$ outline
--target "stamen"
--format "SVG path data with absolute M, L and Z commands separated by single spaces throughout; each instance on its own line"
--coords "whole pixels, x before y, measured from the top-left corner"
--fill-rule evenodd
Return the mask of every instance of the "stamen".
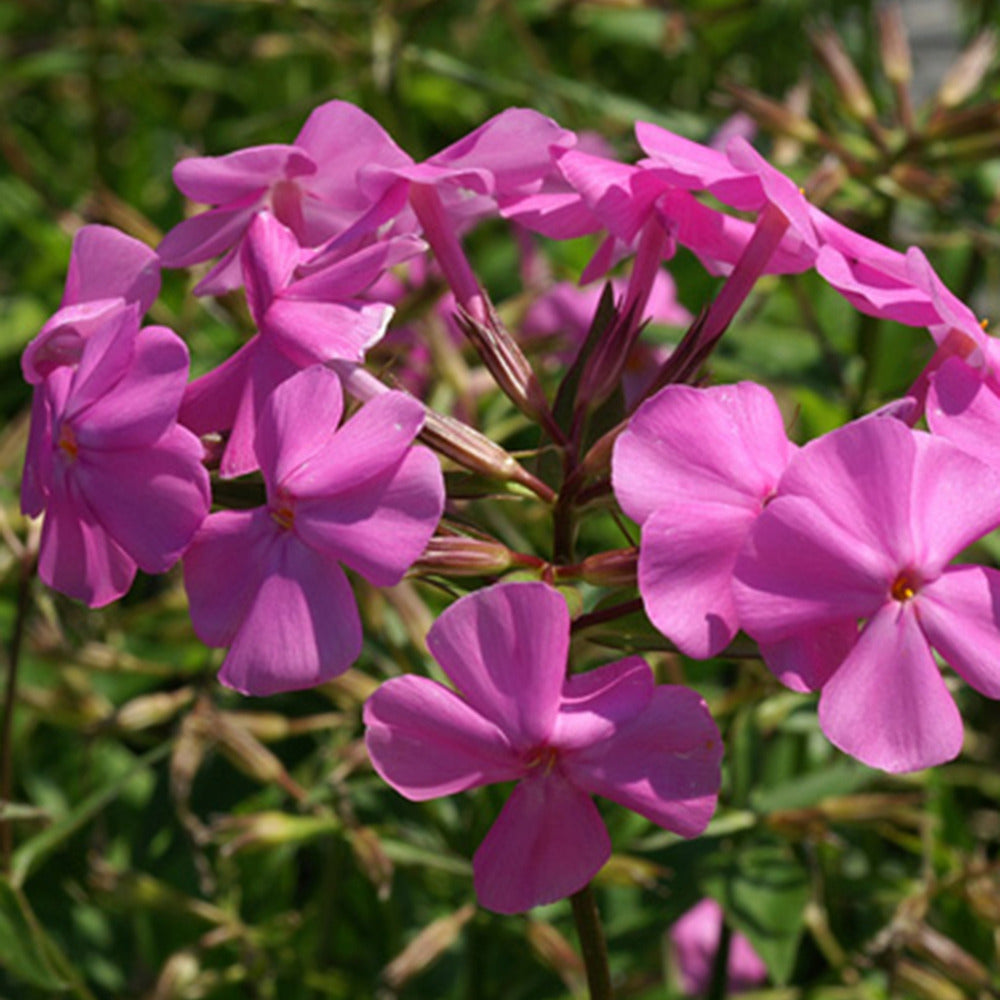
M 908 573 L 902 572 L 893 583 L 891 589 L 891 594 L 894 599 L 901 602 L 907 601 L 913 598 L 917 591 L 917 582 Z
M 542 746 L 536 750 L 526 763 L 529 768 L 542 768 L 546 775 L 552 769 L 558 759 L 558 752 L 555 748 L 548 746 Z
M 292 498 L 286 495 L 279 495 L 276 499 L 275 505 L 271 507 L 269 513 L 273 520 L 284 530 L 291 530 L 294 526 L 295 513 L 294 512 L 294 503 Z
M 79 448 L 74 434 L 70 426 L 64 424 L 61 428 L 58 442 L 58 446 L 71 461 L 75 461 L 78 456 Z

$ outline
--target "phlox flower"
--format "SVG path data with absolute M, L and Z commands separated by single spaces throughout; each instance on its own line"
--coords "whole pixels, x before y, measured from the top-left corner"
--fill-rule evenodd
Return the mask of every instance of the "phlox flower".
M 390 238 L 329 258 L 325 268 L 301 278 L 296 271 L 304 255 L 293 233 L 268 212 L 260 212 L 249 225 L 240 254 L 248 305 L 259 332 L 218 368 L 194 381 L 186 392 L 180 419 L 196 433 L 230 431 L 219 466 L 223 476 L 238 476 L 257 468 L 253 441 L 262 404 L 275 387 L 296 372 L 311 365 L 336 360 L 361 362 L 367 348 L 380 339 L 394 312 L 391 306 L 359 297 L 388 268 L 421 252 L 425 245 L 413 236 Z
M 155 252 L 144 244 L 110 227 L 99 225 L 87 225 L 78 230 L 73 239 L 63 297 L 58 309 L 26 348 L 20 360 L 25 380 L 36 385 L 54 369 L 63 365 L 75 366 L 79 362 L 83 344 L 93 331 L 107 321 L 110 314 L 136 305 L 140 314 L 147 311 L 158 294 L 160 285 L 159 262 Z
M 268 398 L 261 411 L 254 446 L 267 491 L 266 507 L 211 514 L 184 559 L 184 573 L 194 630 L 208 646 L 229 647 L 219 680 L 246 694 L 263 695 L 316 685 L 346 670 L 361 652 L 361 627 L 356 603 L 342 565 L 353 570 L 378 587 L 396 584 L 425 547 L 442 513 L 444 492 L 439 462 L 427 448 L 410 446 L 423 421 L 423 406 L 407 395 L 391 391 L 368 403 L 338 429 L 344 403 L 338 376 L 322 366 L 312 366 L 284 381 Z
M 177 413 L 189 370 L 186 345 L 171 331 L 160 326 L 139 330 L 138 303 L 105 312 L 76 346 L 77 364 L 58 364 L 36 388 L 22 487 L 22 510 L 33 517 L 45 513 L 39 553 L 39 575 L 46 584 L 92 606 L 102 606 L 126 593 L 138 569 L 153 573 L 163 572 L 178 560 L 207 514 L 210 500 L 207 474 L 201 463 L 202 447 L 196 436 L 177 423 Z
M 713 966 L 721 935 L 724 916 L 721 906 L 712 898 L 704 898 L 679 918 L 671 927 L 669 935 L 684 992 L 692 996 L 704 996 L 708 991 L 712 981 Z M 767 976 L 766 967 L 746 937 L 738 932 L 733 932 L 730 939 L 727 968 L 726 986 L 729 992 L 742 992 L 763 984 Z
M 399 166 L 412 162 L 375 120 L 352 104 L 334 100 L 314 109 L 291 145 L 275 144 L 248 148 L 218 157 L 193 157 L 176 164 L 173 176 L 177 187 L 194 202 L 215 206 L 175 226 L 157 248 L 164 267 L 187 267 L 223 254 L 222 258 L 196 286 L 196 294 L 218 294 L 238 287 L 240 276 L 238 250 L 252 217 L 261 210 L 267 210 L 290 229 L 302 247 L 317 247 L 349 227 L 385 193 L 377 179 L 370 180 L 362 191 L 357 178 L 362 166 Z
M 864 624 L 845 657 L 820 684 L 819 721 L 824 733 L 838 747 L 867 764 L 892 772 L 912 771 L 953 759 L 962 747 L 962 721 L 933 656 L 933 649 L 972 686 L 989 697 L 1000 699 L 1000 572 L 977 565 L 947 565 L 959 552 L 1000 523 L 1000 474 L 941 438 L 912 430 L 893 418 L 868 417 L 812 441 L 792 459 L 781 480 L 780 491 L 755 522 L 735 567 L 734 591 L 740 624 L 751 636 L 767 643 L 848 620 Z
M 427 634 L 428 647 L 456 689 L 413 674 L 388 680 L 365 704 L 366 743 L 374 768 L 395 789 L 411 800 L 421 801 L 498 782 L 519 782 L 473 858 L 475 892 L 483 906 L 501 913 L 515 913 L 562 898 L 583 888 L 610 856 L 609 835 L 591 796 L 606 797 L 683 836 L 695 836 L 705 828 L 716 806 L 722 741 L 704 702 L 696 692 L 679 686 L 655 686 L 649 666 L 639 657 L 629 657 L 582 674 L 566 676 L 570 618 L 564 598 L 543 583 L 501 583 L 459 599 L 442 614 Z

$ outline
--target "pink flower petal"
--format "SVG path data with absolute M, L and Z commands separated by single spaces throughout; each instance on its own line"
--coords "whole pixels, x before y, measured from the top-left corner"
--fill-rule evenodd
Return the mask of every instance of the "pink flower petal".
M 565 751 L 583 747 L 612 737 L 620 727 L 642 712 L 652 697 L 655 686 L 652 673 L 647 663 L 638 656 L 631 656 L 580 674 L 571 675 L 564 684 L 561 705 L 549 742 L 552 747 Z
M 265 190 L 277 180 L 311 174 L 317 168 L 307 153 L 293 145 L 272 144 L 243 149 L 221 156 L 194 157 L 183 160 L 174 167 L 173 178 L 178 189 L 193 201 L 204 204 L 223 205 Z
M 150 573 L 163 573 L 179 559 L 209 512 L 210 496 L 208 475 L 201 463 L 202 449 L 200 442 L 190 431 L 175 424 L 156 442 L 130 449 L 120 448 L 96 452 L 81 451 L 70 472 L 102 526 L 143 570 Z
M 210 259 L 234 246 L 239 240 L 260 204 L 260 198 L 251 195 L 249 199 L 230 207 L 209 210 L 179 223 L 166 234 L 157 249 L 162 266 L 169 268 L 183 268 Z
M 136 564 L 99 523 L 84 499 L 80 497 L 71 483 L 64 485 L 58 479 L 48 499 L 40 542 L 38 570 L 40 578 L 50 587 L 94 607 L 101 607 L 121 597 L 130 587 L 136 572 Z
M 258 326 L 262 325 L 264 316 L 273 299 L 289 284 L 302 253 L 295 235 L 268 211 L 262 211 L 254 215 L 241 242 L 240 260 L 248 307 Z
M 344 302 L 308 302 L 279 297 L 271 305 L 262 321 L 262 329 L 277 348 L 300 367 L 332 360 L 363 361 L 366 350 L 381 339 L 393 315 L 392 307 L 382 303 L 348 300 Z
M 716 655 L 732 640 L 739 627 L 733 592 L 733 573 L 737 558 L 755 519 L 755 514 L 744 507 L 706 501 L 702 503 L 678 503 L 656 511 L 643 524 L 638 569 L 638 582 L 645 609 L 653 625 L 689 656 L 702 659 Z
M 961 718 L 936 664 L 913 607 L 890 600 L 872 615 L 849 656 L 822 689 L 819 705 L 819 721 L 824 734 L 840 749 L 868 765 L 893 773 L 913 771 L 950 761 L 960 753 L 963 735 Z
M 427 635 L 427 646 L 467 701 L 488 719 L 496 723 L 517 749 L 530 749 L 545 742 L 550 735 L 560 703 L 569 643 L 569 613 L 563 596 L 543 583 L 500 584 L 459 598 L 434 624 Z
M 972 687 L 991 698 L 1000 698 L 1000 571 L 979 566 L 958 566 L 946 570 L 939 578 L 921 590 L 915 602 L 921 627 L 931 644 L 941 655 Z
M 430 449 L 412 448 L 394 468 L 382 471 L 353 488 L 327 497 L 315 496 L 296 500 L 295 530 L 305 543 L 336 558 L 377 586 L 394 586 L 425 549 L 440 519 L 444 504 L 443 478 L 438 460 Z
M 530 776 L 518 784 L 473 858 L 475 892 L 481 905 L 495 912 L 513 914 L 556 901 L 582 889 L 610 857 L 611 845 L 604 823 L 589 796 L 573 786 L 555 769 Z
M 129 302 L 138 302 L 140 313 L 145 313 L 158 295 L 160 286 L 159 261 L 156 252 L 144 244 L 111 227 L 100 225 L 88 225 L 81 228 L 74 237 L 63 298 L 62 306 L 94 300 L 120 297 Z
M 254 593 L 219 675 L 220 682 L 245 694 L 266 695 L 315 686 L 344 672 L 360 655 L 362 644 L 361 625 L 354 596 L 344 573 L 336 562 L 304 545 L 289 532 L 282 532 L 268 551 L 268 561 L 258 590 Z
M 253 510 L 223 511 L 211 514 L 203 524 L 184 557 L 184 580 L 189 599 L 189 612 L 194 630 L 200 639 L 209 646 L 222 647 L 231 645 L 254 597 L 260 586 L 270 558 L 269 553 L 278 536 L 278 529 L 265 507 Z M 226 585 L 220 587 L 219 580 L 226 580 Z
M 616 443 L 613 460 L 613 482 L 616 495 L 628 515 L 641 524 L 657 509 L 675 502 L 708 501 L 759 511 L 763 501 L 773 492 L 794 450 L 786 435 L 781 415 L 771 394 L 762 386 L 746 382 L 706 389 L 677 385 L 667 386 L 639 408 Z
M 381 777 L 400 793 L 412 800 L 421 801 L 498 782 L 514 780 L 524 773 L 524 765 L 498 728 L 485 719 L 456 694 L 434 681 L 410 675 L 391 679 L 382 685 L 365 703 L 366 746 L 373 765 Z
M 857 639 L 858 629 L 854 619 L 814 628 L 770 643 L 760 642 L 761 655 L 770 671 L 789 689 L 802 693 L 819 690 L 848 655 Z
M 723 750 L 722 739 L 703 699 L 692 689 L 670 685 L 658 687 L 645 709 L 630 722 L 619 727 L 612 738 L 562 755 L 562 768 L 571 781 L 582 789 L 617 802 L 665 828 L 689 837 L 703 832 L 715 809 L 720 782 L 720 766 Z
M 995 383 L 984 379 L 983 374 L 957 358 L 949 358 L 931 375 L 926 410 L 927 422 L 934 434 L 942 436 L 967 452 L 996 469 L 1000 469 L 1000 397 Z

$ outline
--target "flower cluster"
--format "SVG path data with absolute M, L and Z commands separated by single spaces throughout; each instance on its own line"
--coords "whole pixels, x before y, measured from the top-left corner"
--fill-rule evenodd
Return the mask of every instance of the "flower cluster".
M 343 672 L 361 655 L 363 626 L 345 568 L 377 588 L 397 584 L 408 571 L 491 580 L 514 566 L 533 579 L 493 584 L 454 601 L 430 628 L 426 643 L 455 690 L 420 675 L 393 677 L 372 696 L 364 712 L 371 764 L 400 793 L 416 801 L 505 781 L 519 782 L 472 862 L 480 902 L 500 912 L 519 912 L 581 890 L 610 856 L 610 840 L 591 796 L 599 794 L 684 837 L 700 834 L 713 814 L 720 785 L 721 737 L 702 697 L 686 687 L 656 684 L 650 665 L 636 655 L 598 667 L 570 650 L 571 612 L 555 586 L 637 587 L 650 622 L 690 658 L 718 656 L 742 629 L 779 680 L 795 691 L 819 691 L 819 724 L 835 746 L 875 767 L 897 772 L 941 764 L 961 752 L 962 722 L 934 658 L 935 652 L 978 692 L 1000 699 L 1000 575 L 991 568 L 952 561 L 1000 522 L 1000 351 L 969 309 L 947 290 L 919 249 L 898 252 L 855 233 L 816 206 L 738 134 L 719 150 L 640 122 L 635 134 L 645 156 L 631 165 L 532 110 L 510 109 L 419 163 L 360 108 L 335 100 L 315 109 L 294 142 L 181 161 L 173 176 L 183 194 L 209 208 L 176 225 L 155 252 L 111 228 L 85 226 L 74 241 L 63 304 L 25 351 L 22 368 L 35 393 L 22 496 L 24 513 L 45 516 L 38 567 L 46 584 L 96 607 L 124 595 L 138 570 L 161 574 L 181 559 L 194 630 L 207 645 L 227 648 L 220 680 L 239 691 L 260 696 L 319 684 Z M 930 331 L 935 354 L 907 398 L 797 447 L 772 394 L 756 383 L 703 386 L 703 366 L 761 276 L 815 272 L 860 312 Z M 195 295 L 243 291 L 256 333 L 220 366 L 188 384 L 187 348 L 164 326 L 139 327 L 159 292 L 159 269 L 203 266 Z M 479 390 L 462 378 L 447 413 L 391 385 L 425 386 L 429 359 L 467 374 L 463 343 L 468 340 L 487 374 L 562 461 L 529 467 L 477 429 Z M 466 258 L 461 239 L 484 218 L 507 219 L 521 250 L 530 299 L 518 337 L 507 328 Z M 552 552 L 512 552 L 461 505 L 471 480 L 483 496 L 504 488 L 551 510 Z M 600 496 L 641 526 L 639 551 L 576 553 L 577 522 Z M 537 248 L 542 239 L 592 238 L 582 285 L 607 278 L 605 292 L 553 281 Z M 693 320 L 664 267 L 683 246 L 720 282 Z M 643 341 L 648 318 L 688 328 L 671 352 Z M 422 296 L 441 299 L 427 327 L 390 321 Z M 440 459 L 465 472 L 447 498 Z M 361 404 L 345 421 L 345 393 Z

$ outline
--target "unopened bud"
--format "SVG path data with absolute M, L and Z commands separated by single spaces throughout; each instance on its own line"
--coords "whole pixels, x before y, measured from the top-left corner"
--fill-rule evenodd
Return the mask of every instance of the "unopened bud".
M 384 850 L 376 833 L 370 827 L 357 827 L 348 831 L 348 840 L 356 862 L 363 873 L 375 887 L 379 899 L 383 901 L 389 898 L 394 868 L 393 863 Z
M 912 67 L 911 54 L 901 7 L 899 3 L 889 3 L 878 8 L 876 13 L 879 31 L 879 46 L 882 65 L 886 78 L 895 86 L 906 86 L 912 78 Z
M 123 705 L 115 714 L 114 724 L 121 732 L 136 732 L 162 724 L 175 716 L 180 709 L 190 704 L 194 697 L 194 690 L 188 686 L 172 692 L 160 692 L 135 698 Z
M 821 133 L 815 124 L 794 108 L 766 96 L 750 88 L 730 83 L 727 88 L 739 105 L 746 111 L 764 128 L 779 135 L 786 136 L 807 144 L 816 144 Z
M 219 748 L 235 767 L 261 784 L 277 784 L 296 799 L 304 799 L 307 795 L 292 779 L 279 759 L 246 729 L 231 718 L 216 715 L 213 735 Z
M 829 27 L 811 33 L 810 39 L 817 54 L 829 73 L 848 110 L 856 119 L 867 124 L 876 119 L 876 110 L 871 94 L 837 34 Z
M 223 854 L 228 856 L 241 852 L 268 849 L 275 847 L 301 843 L 333 834 L 341 829 L 340 821 L 334 816 L 298 816 L 276 811 L 268 811 L 245 816 L 227 817 L 215 827 L 216 832 L 232 837 L 223 847 Z
M 574 995 L 581 993 L 585 983 L 585 968 L 582 960 L 571 943 L 567 939 L 552 923 L 537 919 L 529 919 L 526 928 L 527 941 L 540 960 L 555 971 Z
M 960 104 L 980 87 L 992 63 L 997 51 L 997 33 L 989 29 L 979 34 L 946 73 L 935 98 L 936 105 L 940 108 L 951 108 Z
M 410 572 L 451 576 L 466 576 L 499 575 L 512 567 L 514 554 L 507 547 L 496 541 L 458 535 L 436 535 L 430 539 L 424 552 L 413 566 Z
M 590 584 L 606 587 L 619 587 L 634 586 L 636 582 L 638 548 L 630 548 L 600 553 L 586 558 L 577 567 L 566 567 L 575 571 L 574 575 Z
M 418 933 L 413 939 L 383 970 L 380 978 L 390 989 L 397 990 L 439 958 L 457 939 L 462 929 L 475 913 L 475 905 L 467 904 L 453 913 L 435 920 Z

